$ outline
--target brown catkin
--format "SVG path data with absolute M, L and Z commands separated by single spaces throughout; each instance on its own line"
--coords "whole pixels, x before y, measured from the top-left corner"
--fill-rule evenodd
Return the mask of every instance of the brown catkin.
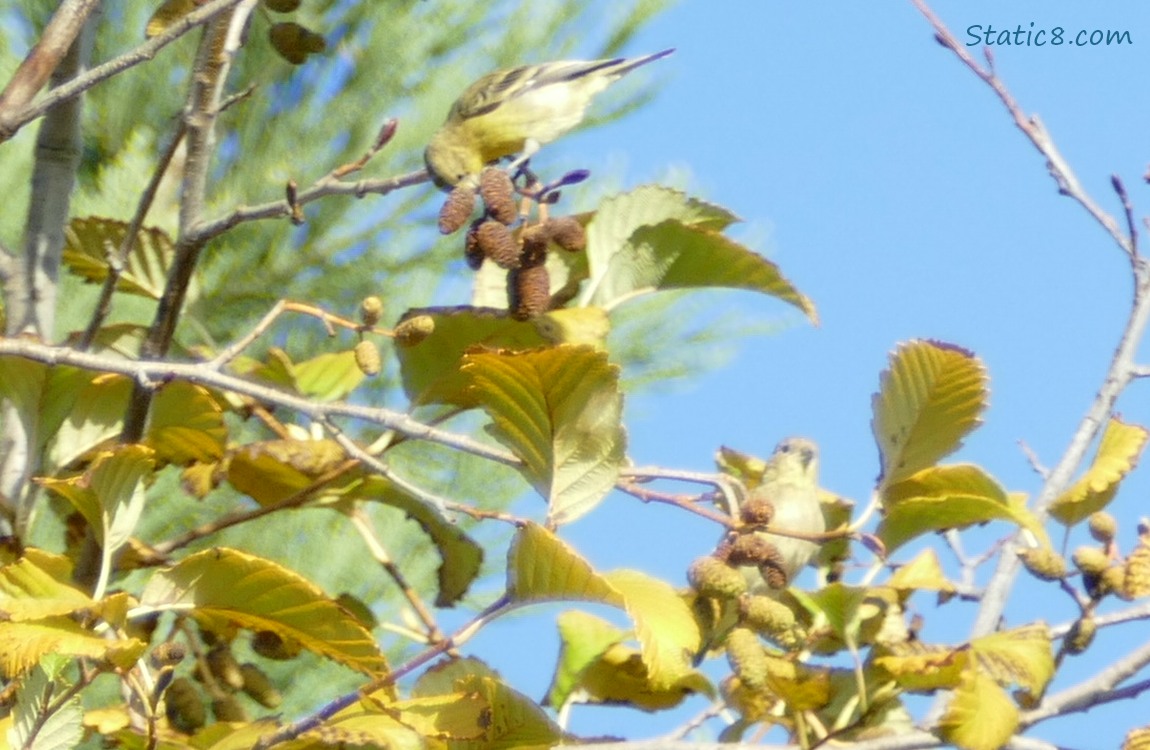
M 518 217 L 518 208 L 516 204 L 514 187 L 510 178 L 504 170 L 494 167 L 487 167 L 480 173 L 479 188 L 479 193 L 483 200 L 488 214 L 497 221 L 505 225 L 514 224 Z
M 572 252 L 583 251 L 586 247 L 586 233 L 582 224 L 576 218 L 569 216 L 551 218 L 548 223 L 551 239 L 564 250 Z
M 550 304 L 550 278 L 545 265 L 540 264 L 514 269 L 508 274 L 508 302 L 511 315 L 515 320 L 526 321 L 547 311 Z
M 508 227 L 494 220 L 485 220 L 479 224 L 476 230 L 477 241 L 485 256 L 504 269 L 513 269 L 520 266 L 520 247 Z
M 440 233 L 447 235 L 456 232 L 467 222 L 474 210 L 476 195 L 473 189 L 463 185 L 458 185 L 448 195 L 440 210 L 438 220 L 438 226 Z

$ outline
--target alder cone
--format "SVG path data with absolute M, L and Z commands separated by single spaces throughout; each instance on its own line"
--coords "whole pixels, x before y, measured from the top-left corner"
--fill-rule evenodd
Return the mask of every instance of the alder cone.
M 474 190 L 468 186 L 458 185 L 448 195 L 440 210 L 438 218 L 438 228 L 441 234 L 448 235 L 457 231 L 467 222 L 474 210 L 476 195 Z
M 481 172 L 479 184 L 479 193 L 483 200 L 488 214 L 497 221 L 505 225 L 514 224 L 518 218 L 518 208 L 516 204 L 514 187 L 510 178 L 504 170 L 494 167 L 487 167 Z
M 519 245 L 511 232 L 506 225 L 493 220 L 484 220 L 475 228 L 476 240 L 484 255 L 502 268 L 507 269 L 517 269 L 521 264 L 520 260 L 521 252 Z
M 586 231 L 580 222 L 573 217 L 565 216 L 551 219 L 548 223 L 551 239 L 564 250 L 571 252 L 578 252 L 586 249 Z
M 509 308 L 512 318 L 521 321 L 526 321 L 547 311 L 550 305 L 550 284 L 549 273 L 544 265 L 534 265 L 511 270 L 508 275 L 508 294 Z

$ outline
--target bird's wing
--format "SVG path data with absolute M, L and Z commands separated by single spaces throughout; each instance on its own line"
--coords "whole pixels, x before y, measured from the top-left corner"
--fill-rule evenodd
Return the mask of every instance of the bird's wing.
M 453 109 L 453 116 L 462 119 L 478 117 L 491 112 L 505 102 L 526 93 L 548 85 L 570 81 L 626 62 L 625 57 L 593 61 L 562 61 L 536 65 L 526 65 L 487 74 L 471 85 L 457 100 Z

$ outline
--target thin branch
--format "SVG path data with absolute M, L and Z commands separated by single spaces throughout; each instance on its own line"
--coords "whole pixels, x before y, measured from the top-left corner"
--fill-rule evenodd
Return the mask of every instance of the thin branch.
M 281 199 L 254 206 L 239 206 L 223 216 L 203 222 L 192 230 L 195 237 L 204 241 L 212 239 L 240 224 L 252 221 L 268 219 L 289 218 L 293 216 L 293 207 L 298 208 L 325 197 L 336 195 L 353 196 L 360 199 L 369 194 L 385 195 L 399 189 L 416 185 L 429 181 L 426 171 L 422 170 L 390 178 L 366 179 L 355 182 L 346 182 L 327 175 L 305 190 L 296 192 L 293 203 Z
M 253 746 L 253 750 L 266 750 L 277 744 L 293 739 L 310 730 L 315 728 L 340 711 L 359 702 L 373 692 L 393 684 L 402 677 L 437 657 L 464 644 L 485 625 L 523 605 L 511 602 L 505 597 L 498 600 L 449 637 L 441 641 L 369 685 L 333 700 L 311 715 L 283 727 L 271 734 L 261 737 Z
M 425 630 L 425 643 L 437 643 L 446 639 L 439 628 L 431 611 L 408 581 L 379 539 L 371 520 L 362 509 L 357 507 L 349 515 L 353 524 L 367 545 L 373 557 L 392 579 L 422 624 Z
M 1081 421 L 1063 456 L 1046 478 L 1035 505 L 1036 514 L 1043 519 L 1049 505 L 1068 485 L 1091 444 L 1113 410 L 1120 394 L 1133 378 L 1135 355 L 1150 316 L 1150 268 L 1137 252 L 1133 237 L 1124 236 L 1116 220 L 1098 207 L 1083 189 L 1037 117 L 1026 117 L 992 68 L 984 69 L 954 37 L 923 0 L 911 0 L 933 27 L 939 42 L 949 49 L 976 75 L 993 90 L 1010 114 L 1016 125 L 1047 160 L 1047 166 L 1062 192 L 1078 202 L 1110 236 L 1130 261 L 1135 280 L 1134 303 L 1127 323 L 1108 369 L 1106 377 L 1087 413 Z M 1001 618 L 1020 567 L 1016 551 L 1009 544 L 1004 549 L 997 568 L 986 588 L 972 631 L 974 637 L 993 632 Z
M 976 61 L 963 45 L 958 42 L 943 23 L 923 0 L 911 0 L 934 28 L 937 40 L 952 51 L 967 67 L 994 91 L 1013 119 L 1016 125 L 1047 160 L 1047 166 L 1061 193 L 1078 202 L 1111 237 L 1132 262 L 1138 255 L 1132 238 L 1123 235 L 1116 220 L 1100 208 L 1082 187 L 1070 166 L 1059 152 L 1050 135 L 1037 115 L 1027 116 L 1023 111 L 990 65 L 985 69 Z
M 334 481 L 359 465 L 358 461 L 348 460 L 331 470 L 319 476 L 308 485 L 278 502 L 248 510 L 231 513 L 220 517 L 185 532 L 177 537 L 155 544 L 152 548 L 156 554 L 165 556 L 198 540 L 235 526 L 252 521 L 275 512 L 302 506 L 311 500 L 322 490 Z
M 0 338 L 0 355 L 10 355 L 53 365 L 70 365 L 84 370 L 123 375 L 150 386 L 176 379 L 242 395 L 292 411 L 314 420 L 336 417 L 347 417 L 382 426 L 414 439 L 431 441 L 512 467 L 521 466 L 521 461 L 513 454 L 467 437 L 425 424 L 407 415 L 387 409 L 340 402 L 318 403 L 303 397 L 232 375 L 215 371 L 203 363 L 182 363 L 159 361 L 132 361 L 19 339 Z
M 0 111 L 0 144 L 10 138 L 24 126 L 43 115 L 61 102 L 72 99 L 101 82 L 125 70 L 152 59 L 159 51 L 193 29 L 210 21 L 217 15 L 246 0 L 212 0 L 207 4 L 175 21 L 170 27 L 138 47 L 88 71 L 57 87 L 34 103 L 11 113 Z
M 19 66 L 0 95 L 0 130 L 11 113 L 25 107 L 45 85 L 78 36 L 91 12 L 99 5 L 99 0 L 64 0 L 50 19 L 39 39 Z
M 125 235 L 116 251 L 108 260 L 108 272 L 103 284 L 90 321 L 78 345 L 80 350 L 88 350 L 110 312 L 113 293 L 135 247 L 136 241 L 163 178 L 172 160 L 183 141 L 185 130 L 184 122 L 179 119 L 168 143 L 160 155 L 155 168 L 137 203 L 137 208 L 127 228 Z
M 1087 710 L 1102 703 L 1120 698 L 1133 697 L 1150 687 L 1150 680 L 1139 683 L 1133 695 L 1128 688 L 1116 697 L 1115 687 L 1150 664 L 1150 643 L 1145 643 L 1086 681 L 1046 697 L 1038 707 L 1023 713 L 1020 719 L 1022 726 L 1030 726 L 1047 719 Z

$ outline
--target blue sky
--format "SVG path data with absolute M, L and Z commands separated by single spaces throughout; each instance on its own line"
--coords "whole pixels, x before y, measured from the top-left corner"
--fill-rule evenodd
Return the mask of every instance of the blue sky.
M 710 471 L 715 448 L 723 444 L 765 456 L 784 435 L 805 434 L 821 443 L 823 486 L 850 498 L 866 498 L 879 468 L 870 428 L 870 399 L 891 349 L 911 338 L 937 338 L 972 349 L 989 368 L 992 407 L 956 459 L 981 463 L 1009 489 L 1034 494 L 1041 484 L 1018 445 L 1023 440 L 1047 466 L 1056 462 L 1099 385 L 1129 309 L 1130 277 L 1126 258 L 1079 206 L 1058 194 L 1039 154 L 1016 128 L 990 90 L 933 40 L 930 27 L 908 1 L 883 3 L 684 2 L 648 26 L 626 52 L 637 54 L 674 46 L 678 53 L 656 64 L 660 91 L 652 105 L 597 130 L 572 136 L 548 147 L 621 168 L 627 185 L 656 180 L 672 170 L 688 170 L 692 192 L 733 209 L 748 222 L 732 234 L 756 245 L 818 304 L 823 323 L 816 329 L 773 300 L 733 292 L 714 299 L 743 317 L 792 323 L 779 334 L 740 340 L 734 360 L 673 393 L 634 397 L 626 406 L 632 456 L 636 462 Z M 1145 135 L 1150 109 L 1144 86 L 1150 66 L 1150 6 L 1129 0 L 1106 3 L 949 1 L 933 6 L 962 42 L 966 27 L 1130 31 L 1132 46 L 995 46 L 996 69 L 1026 113 L 1038 113 L 1083 184 L 1103 208 L 1122 219 L 1109 175 L 1123 178 L 1140 215 L 1150 213 L 1150 196 L 1142 179 L 1150 157 Z M 680 583 L 688 561 L 712 548 L 717 530 L 682 513 L 615 496 L 564 534 L 600 568 L 638 567 Z M 1076 748 L 1115 747 L 1150 705 L 1145 697 L 1042 726 L 1034 734 Z M 673 719 L 617 709 L 577 709 L 571 728 L 580 733 L 612 732 L 638 738 L 667 730 Z M 1087 655 L 1072 660 L 1067 675 L 1081 679 L 1146 637 L 1143 623 L 1107 631 Z M 1025 623 L 1039 610 L 1057 624 L 1073 613 L 1053 587 L 1024 582 L 1008 615 L 1010 626 Z M 535 611 L 496 625 L 474 647 L 487 655 L 502 642 L 554 637 L 553 614 Z M 1128 479 L 1113 509 L 1123 523 L 1120 541 L 1129 550 L 1150 489 L 1144 470 Z M 974 608 L 957 602 L 939 611 L 923 599 L 927 640 L 963 640 Z M 492 660 L 535 697 L 546 689 L 547 668 L 508 655 Z M 1130 387 L 1118 407 L 1126 420 L 1150 425 L 1147 382 Z M 973 553 L 1007 529 L 995 525 L 970 537 Z M 700 699 L 680 713 L 685 718 L 704 707 Z M 1070 548 L 1087 540 L 1076 532 Z

